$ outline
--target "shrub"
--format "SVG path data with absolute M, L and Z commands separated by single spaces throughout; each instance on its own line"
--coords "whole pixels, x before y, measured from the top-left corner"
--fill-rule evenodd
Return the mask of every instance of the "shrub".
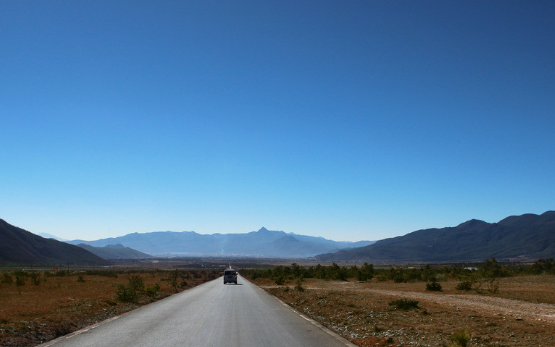
M 472 289 L 472 284 L 474 284 L 470 281 L 461 281 L 456 287 L 457 290 L 463 290 L 468 291 Z
M 390 302 L 389 304 L 390 306 L 394 306 L 398 309 L 403 310 L 418 309 L 419 307 L 418 308 L 419 301 L 406 299 L 398 299 L 400 300 L 395 300 Z
M 16 286 L 19 287 L 24 286 L 26 282 L 25 279 L 26 278 L 20 277 L 17 276 L 16 279 Z
M 275 277 L 274 281 L 276 284 L 277 285 L 284 285 L 285 281 L 285 280 L 283 276 L 280 276 L 276 278 Z
M 440 283 L 439 283 L 434 280 L 430 283 L 429 281 L 426 285 L 426 290 L 429 291 L 442 291 L 442 287 Z
M 153 286 L 146 286 L 144 289 L 144 293 L 151 298 L 156 296 L 158 293 L 160 289 L 160 287 L 158 283 L 154 283 L 156 284 Z
M 128 280 L 128 287 L 136 291 L 142 291 L 144 288 L 144 281 L 142 277 L 138 275 L 132 275 Z
M 138 292 L 132 288 L 120 284 L 120 285 L 117 286 L 116 295 L 117 299 L 122 302 L 127 303 L 134 303 L 138 302 L 139 298 L 140 297 Z
M 553 258 L 546 259 L 540 258 L 533 264 L 531 269 L 533 273 L 537 274 L 548 273 L 555 273 L 555 262 Z
M 456 332 L 450 336 L 450 340 L 455 344 L 462 347 L 466 347 L 471 338 L 471 334 L 468 330 L 464 329 L 460 330 L 460 331 Z
M 302 276 L 298 278 L 296 288 L 295 286 L 295 290 L 296 290 L 300 292 L 304 292 L 304 288 L 302 286 L 303 278 Z
M 4 271 L 3 276 L 1 283 L 8 284 L 12 284 L 14 280 L 12 275 L 9 273 Z
M 78 275 L 78 277 L 77 282 L 84 283 L 85 281 L 83 276 L 82 275 Z

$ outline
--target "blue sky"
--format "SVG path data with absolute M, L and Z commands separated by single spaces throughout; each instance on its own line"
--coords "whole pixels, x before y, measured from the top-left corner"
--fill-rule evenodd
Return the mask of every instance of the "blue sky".
M 424 228 L 454 226 L 473 218 L 494 222 L 510 215 L 544 212 L 555 208 L 555 1 L 38 1 L 0 1 L 0 219 L 37 233 L 48 233 L 68 239 L 93 239 L 149 231 L 248 232 L 262 227 L 339 240 L 378 240 Z

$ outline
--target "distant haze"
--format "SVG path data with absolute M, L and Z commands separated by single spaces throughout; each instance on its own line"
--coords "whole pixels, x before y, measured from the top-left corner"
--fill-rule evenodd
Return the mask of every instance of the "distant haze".
M 71 244 L 80 245 L 84 244 L 97 247 L 120 244 L 148 254 L 162 256 L 238 256 L 283 258 L 308 257 L 323 253 L 335 252 L 344 249 L 366 246 L 374 243 L 370 241 L 348 242 L 340 242 L 321 238 L 269 230 L 264 227 L 255 232 L 239 234 L 221 234 L 203 235 L 192 232 L 170 232 L 134 233 L 115 238 L 102 239 L 94 241 L 72 240 Z

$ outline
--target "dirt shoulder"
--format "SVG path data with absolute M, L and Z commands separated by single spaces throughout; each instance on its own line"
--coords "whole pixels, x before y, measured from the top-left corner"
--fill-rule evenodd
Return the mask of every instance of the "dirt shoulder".
M 465 328 L 473 335 L 467 346 L 555 346 L 555 297 L 555 276 L 528 276 L 500 280 L 499 294 L 487 295 L 455 290 L 456 282 L 443 282 L 443 292 L 426 292 L 424 283 L 366 283 L 308 280 L 303 283 L 304 292 L 294 290 L 294 283 L 284 286 L 277 286 L 268 280 L 253 281 L 296 309 L 314 319 L 360 346 L 451 346 L 450 335 Z M 389 303 L 399 299 L 417 300 L 419 308 L 405 311 L 397 309 Z
M 153 270 L 148 272 L 129 272 L 101 271 L 102 275 L 92 275 L 76 272 L 64 276 L 40 274 L 35 282 L 28 276 L 19 285 L 15 283 L 0 283 L 0 347 L 28 347 L 37 345 L 126 312 L 176 293 L 177 289 L 171 284 L 169 277 L 174 272 Z M 117 297 L 118 286 L 128 285 L 129 281 L 134 276 L 142 277 L 145 287 L 159 286 L 153 296 L 142 295 L 134 302 L 122 302 Z M 183 271 L 187 276 L 186 281 L 180 283 L 178 290 L 182 291 L 199 285 L 214 278 L 212 273 L 207 271 Z

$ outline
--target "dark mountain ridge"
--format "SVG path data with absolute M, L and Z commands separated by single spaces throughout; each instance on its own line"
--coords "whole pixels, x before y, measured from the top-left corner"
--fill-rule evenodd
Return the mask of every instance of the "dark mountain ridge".
M 332 254 L 322 254 L 315 257 L 323 261 L 338 261 L 342 260 L 355 261 L 390 262 L 444 262 L 467 261 L 482 261 L 488 258 L 494 257 L 499 260 L 512 261 L 555 257 L 555 211 L 548 211 L 541 215 L 529 214 L 508 217 L 497 223 L 487 223 L 483 221 L 473 219 L 454 227 L 438 228 L 419 230 L 406 235 L 379 241 L 369 246 L 347 250 L 343 250 Z
M 81 247 L 94 254 L 104 259 L 109 260 L 130 260 L 145 259 L 152 258 L 152 256 L 124 246 L 120 244 L 113 245 L 109 245 L 102 247 L 96 247 L 84 244 L 78 244 L 77 246 Z
M 97 256 L 82 248 L 52 239 L 47 239 L 12 225 L 1 219 L 0 220 L 0 265 L 5 266 L 28 265 L 40 265 L 44 266 L 65 265 L 69 263 L 75 265 L 108 265 L 107 261 Z
M 85 244 L 97 247 L 101 247 L 111 244 L 121 244 L 147 254 L 162 256 L 237 256 L 274 257 L 281 258 L 286 257 L 297 258 L 309 257 L 326 252 L 332 252 L 351 247 L 371 244 L 371 241 L 349 242 L 338 242 L 319 237 L 315 237 L 270 230 L 263 227 L 257 231 L 240 234 L 217 234 L 203 235 L 192 231 L 176 232 L 165 231 L 167 232 L 132 233 L 120 237 L 103 239 L 92 241 L 75 240 L 69 242 L 73 244 Z

